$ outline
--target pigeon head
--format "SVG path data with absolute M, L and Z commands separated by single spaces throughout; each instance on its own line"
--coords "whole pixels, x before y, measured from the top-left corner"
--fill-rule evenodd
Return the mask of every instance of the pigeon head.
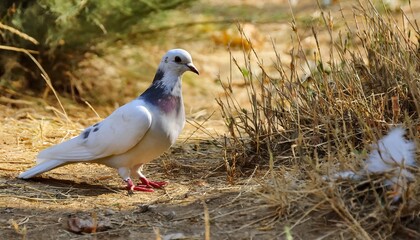
M 139 96 L 139 98 L 157 106 L 163 111 L 167 113 L 175 110 L 178 112 L 183 104 L 182 101 L 181 78 L 182 74 L 189 71 L 199 74 L 197 69 L 192 62 L 191 55 L 186 51 L 182 49 L 171 49 L 163 57 L 160 63 L 154 78 L 152 84 L 144 93 Z
M 184 72 L 189 71 L 199 74 L 199 72 L 192 62 L 192 59 L 190 54 L 186 51 L 182 49 L 172 49 L 167 52 L 163 57 L 159 66 L 160 71 L 161 70 L 165 73 L 171 73 L 176 75 L 181 76 Z

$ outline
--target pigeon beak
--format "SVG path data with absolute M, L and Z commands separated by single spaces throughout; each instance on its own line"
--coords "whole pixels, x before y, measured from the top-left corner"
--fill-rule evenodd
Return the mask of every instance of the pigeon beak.
M 189 69 L 190 71 L 196 73 L 198 76 L 199 74 L 199 72 L 195 66 L 191 63 L 187 63 L 186 65 Z

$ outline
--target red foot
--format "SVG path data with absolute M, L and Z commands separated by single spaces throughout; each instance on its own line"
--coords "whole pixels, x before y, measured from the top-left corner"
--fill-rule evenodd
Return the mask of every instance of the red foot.
M 161 188 L 166 185 L 167 185 L 167 182 L 161 181 L 150 181 L 146 178 L 140 178 L 141 183 L 137 184 L 139 185 L 134 185 L 131 179 L 129 179 L 125 182 L 127 182 L 127 190 L 131 193 L 134 191 L 153 192 L 154 192 L 153 188 Z
M 129 179 L 125 182 L 127 182 L 127 189 L 129 192 L 129 194 L 132 194 L 134 190 L 135 191 L 152 192 L 153 192 L 155 191 L 151 188 L 149 188 L 141 186 L 135 186 L 132 181 L 133 180 Z
M 136 187 L 141 187 L 149 189 L 152 188 L 161 188 L 166 185 L 167 185 L 167 182 L 161 181 L 150 181 L 146 178 L 144 177 L 140 177 L 141 184 L 140 182 Z

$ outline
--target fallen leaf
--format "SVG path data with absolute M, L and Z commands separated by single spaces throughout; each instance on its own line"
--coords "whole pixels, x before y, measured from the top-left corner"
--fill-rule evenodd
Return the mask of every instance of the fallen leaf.
M 107 219 L 98 220 L 95 214 L 93 214 L 93 216 L 88 219 L 82 219 L 76 216 L 71 216 L 68 218 L 67 225 L 67 229 L 72 232 L 77 233 L 92 233 L 104 231 L 111 229 L 111 224 L 109 220 Z

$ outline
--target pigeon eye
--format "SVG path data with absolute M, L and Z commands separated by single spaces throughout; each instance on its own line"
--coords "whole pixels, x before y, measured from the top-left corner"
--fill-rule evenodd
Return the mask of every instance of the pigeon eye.
M 181 61 L 181 58 L 178 56 L 175 57 L 175 62 L 178 63 L 182 62 Z

